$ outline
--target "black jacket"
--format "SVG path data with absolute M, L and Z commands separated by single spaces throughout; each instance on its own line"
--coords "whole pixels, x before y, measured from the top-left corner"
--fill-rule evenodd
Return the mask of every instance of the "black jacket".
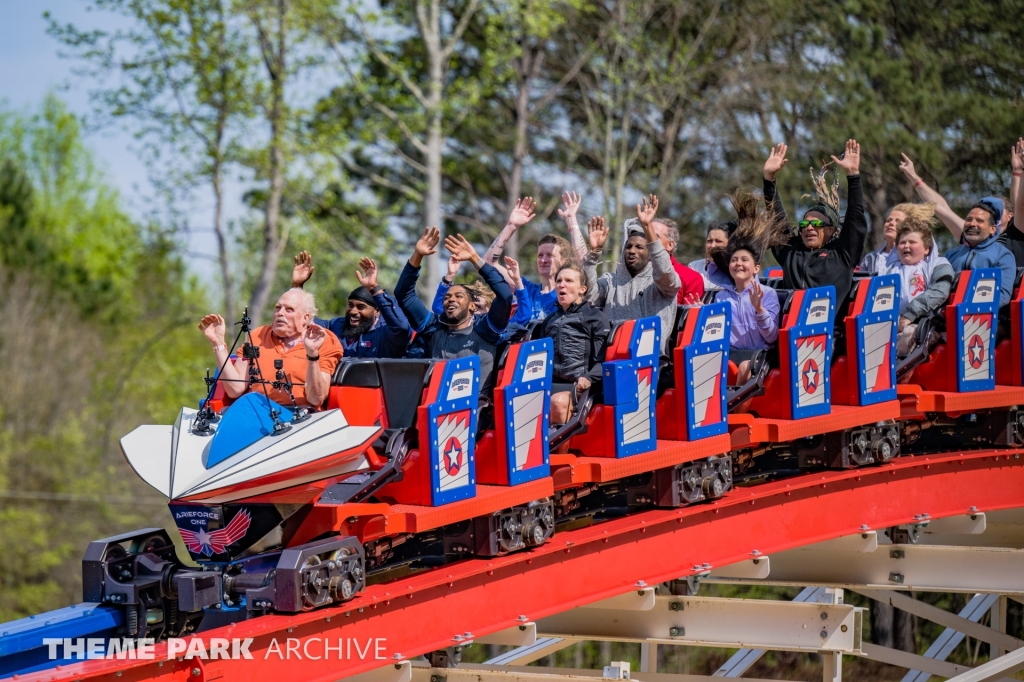
M 1002 244 L 1013 254 L 1018 269 L 1024 267 L 1024 234 L 1015 225 L 1016 215 L 1009 223 L 997 241 Z
M 839 234 L 819 249 L 811 250 L 804 245 L 799 233 L 792 237 L 787 245 L 773 247 L 772 252 L 783 269 L 783 287 L 790 289 L 803 289 L 831 285 L 835 286 L 837 310 L 846 301 L 852 287 L 853 270 L 861 258 L 868 229 L 864 207 L 863 194 L 859 174 L 847 177 L 848 189 L 847 211 Z M 785 217 L 785 210 L 778 196 L 775 182 L 764 180 L 764 197 L 768 205 L 774 209 L 778 215 Z
M 566 310 L 559 306 L 553 314 L 544 319 L 540 336 L 554 339 L 553 381 L 574 382 L 583 375 L 595 382 L 602 378 L 602 367 L 611 326 L 609 319 L 603 310 L 596 308 L 587 301 L 580 304 L 573 304 Z

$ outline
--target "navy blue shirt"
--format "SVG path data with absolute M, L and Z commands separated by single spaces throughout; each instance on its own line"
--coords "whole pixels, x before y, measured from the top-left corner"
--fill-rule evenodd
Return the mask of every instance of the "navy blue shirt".
M 315 323 L 333 332 L 339 339 L 343 347 L 345 357 L 366 358 L 403 358 L 411 336 L 411 328 L 407 318 L 399 308 L 396 299 L 383 290 L 374 296 L 374 300 L 380 312 L 380 316 L 372 328 L 355 339 L 348 339 L 342 333 L 346 317 L 340 317 L 329 320 L 314 319 Z
M 484 264 L 479 271 L 481 277 L 496 295 L 487 314 L 478 316 L 471 325 L 463 329 L 452 329 L 446 325 L 420 301 L 416 294 L 416 284 L 420 269 L 407 262 L 396 285 L 395 294 L 401 308 L 424 343 L 430 358 L 446 359 L 475 355 L 480 357 L 480 385 L 482 389 L 486 387 L 493 371 L 496 349 L 510 320 L 513 295 L 511 289 L 499 271 L 489 264 Z

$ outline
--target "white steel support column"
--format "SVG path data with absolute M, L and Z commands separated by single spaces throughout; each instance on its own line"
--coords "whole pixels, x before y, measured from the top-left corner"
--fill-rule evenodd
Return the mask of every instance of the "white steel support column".
M 932 644 L 923 656 L 929 658 L 944 661 L 963 639 L 965 635 L 950 628 L 946 628 Z M 998 599 L 998 595 L 992 595 L 978 594 L 973 597 L 961 611 L 960 616 L 976 623 L 980 621 L 983 616 Z M 912 670 L 904 676 L 901 682 L 926 682 L 932 675 L 926 671 Z
M 842 653 L 835 651 L 826 651 L 822 650 L 821 654 L 823 661 L 823 682 L 841 682 L 842 678 Z M 820 602 L 835 604 L 842 604 L 843 600 L 843 591 L 840 589 L 825 589 Z M 861 644 L 858 642 L 858 650 Z
M 1024 668 L 1024 649 L 1020 649 L 995 659 L 951 679 L 947 682 L 992 682 L 999 680 Z
M 878 545 L 877 549 L 870 552 L 849 551 L 822 544 L 774 554 L 771 559 L 771 575 L 763 584 L 804 585 L 825 585 L 843 587 L 868 586 L 878 589 L 1009 594 L 1024 594 L 1024 550 L 1018 549 L 929 545 Z
M 942 625 L 948 628 L 1005 650 L 1015 650 L 1024 646 L 1024 641 L 1005 634 L 1005 615 L 1002 630 L 987 627 L 969 619 L 938 608 L 901 593 L 887 590 L 876 590 L 859 588 L 853 590 L 877 601 L 883 602 L 901 610 Z M 992 603 L 992 619 L 995 623 L 998 618 L 996 611 L 998 604 L 1006 597 L 1002 597 Z
M 1002 634 L 1006 635 L 1008 598 L 1002 594 L 992 608 L 990 621 L 994 630 Z M 997 644 L 992 644 L 992 657 L 994 658 L 1002 655 L 1016 648 L 1011 648 L 1005 649 Z M 1023 641 L 1020 645 L 1024 645 Z
M 534 644 L 527 646 L 522 646 L 484 662 L 489 665 L 526 665 L 574 644 L 580 639 L 569 638 L 543 637 L 536 639 Z
M 745 674 L 766 651 L 762 649 L 741 648 L 730 657 L 712 676 L 717 677 L 738 678 Z M 813 587 L 806 587 L 792 600 L 797 603 L 818 602 L 823 596 L 825 588 Z
M 658 643 L 642 642 L 640 656 L 641 672 L 645 672 L 656 673 L 658 661 Z
M 539 634 L 546 637 L 570 637 L 578 639 L 726 647 L 745 647 L 816 652 L 827 651 L 856 654 L 860 652 L 863 610 L 849 605 L 830 603 L 800 603 L 776 601 L 669 596 L 658 596 L 654 607 L 646 611 L 599 608 L 578 608 L 536 621 Z

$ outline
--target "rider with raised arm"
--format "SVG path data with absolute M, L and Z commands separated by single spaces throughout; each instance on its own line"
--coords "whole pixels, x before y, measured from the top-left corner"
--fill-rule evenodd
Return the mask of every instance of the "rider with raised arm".
M 529 293 L 521 275 L 518 261 L 507 256 L 504 258 L 506 280 L 513 289 L 515 304 L 512 316 L 509 323 L 511 332 L 513 326 L 518 329 L 525 327 L 532 319 L 533 309 Z M 444 311 L 444 299 L 462 265 L 462 261 L 458 260 L 455 256 L 450 256 L 448 261 L 447 272 L 440 282 L 430 310 L 436 315 L 441 315 Z M 488 299 L 487 306 L 482 309 L 478 306 L 474 306 L 474 315 L 485 314 L 490 303 Z
M 658 239 L 653 226 L 658 204 L 657 196 L 651 195 L 636 206 L 638 218 L 626 221 L 625 228 L 626 239 L 616 271 L 597 278 L 597 266 L 601 259 L 608 232 L 603 218 L 596 217 L 588 224 L 591 249 L 583 263 L 588 280 L 597 284 L 588 294 L 588 298 L 596 307 L 603 307 L 611 321 L 635 319 L 657 315 L 661 318 L 661 354 L 665 353 L 674 337 L 673 330 L 676 314 L 676 301 L 681 282 L 662 243 Z
M 481 277 L 495 294 L 495 298 L 486 314 L 476 317 L 472 313 L 472 298 L 468 289 L 461 285 L 452 285 L 444 296 L 444 313 L 436 315 L 426 308 L 416 295 L 416 285 L 423 257 L 434 254 L 440 239 L 440 231 L 435 227 L 427 227 L 415 246 L 415 250 L 403 270 L 396 286 L 395 294 L 403 311 L 426 345 L 428 356 L 432 358 L 445 359 L 475 355 L 479 355 L 481 368 L 480 383 L 482 396 L 492 375 L 497 347 L 508 324 L 511 316 L 512 291 L 500 272 L 485 262 L 462 235 L 445 237 L 445 247 L 461 262 L 469 261 L 478 269 Z
M 378 282 L 378 267 L 372 259 L 364 257 L 359 260 L 360 269 L 355 272 L 361 286 L 349 293 L 346 316 L 330 319 L 314 319 L 315 323 L 333 332 L 340 340 L 346 357 L 367 358 L 400 358 L 404 356 L 412 331 L 408 321 L 398 306 L 396 301 Z M 292 276 L 292 287 L 301 288 L 309 280 L 315 270 L 310 253 L 303 251 L 296 256 Z
M 275 305 L 272 324 L 255 328 L 251 333 L 253 344 L 259 351 L 257 363 L 264 381 L 272 381 L 276 376 L 275 360 L 283 360 L 283 370 L 293 386 L 292 393 L 298 406 L 319 409 L 327 399 L 332 375 L 343 353 L 342 346 L 334 334 L 313 322 L 316 312 L 314 296 L 300 289 L 293 288 L 283 294 Z M 285 390 L 272 388 L 268 383 L 262 386 L 249 384 L 249 359 L 244 357 L 242 348 L 236 349 L 237 359 L 232 363 L 227 361 L 231 351 L 225 343 L 226 323 L 220 315 L 208 314 L 199 322 L 199 328 L 213 345 L 218 367 L 224 368 L 220 375 L 226 395 L 236 399 L 248 391 L 266 391 L 269 399 L 285 406 L 291 406 L 291 398 Z
M 554 289 L 554 276 L 562 264 L 581 259 L 586 252 L 586 246 L 576 220 L 576 214 L 583 198 L 575 193 L 565 192 L 562 197 L 565 208 L 558 211 L 567 224 L 572 243 L 555 234 L 546 234 L 539 240 L 536 260 L 539 282 L 534 282 L 526 278 L 520 278 L 528 300 L 530 314 L 525 321 L 540 320 L 557 309 L 556 295 Z M 517 201 L 505 226 L 484 254 L 485 262 L 494 265 L 506 278 L 510 285 L 514 285 L 509 273 L 501 265 L 502 251 L 511 236 L 535 217 L 536 204 L 531 196 Z M 523 323 L 523 315 L 517 310 L 514 322 Z
M 1007 306 L 1012 296 L 1012 291 L 1016 274 L 1016 264 L 1012 253 L 1002 244 L 998 242 L 998 229 L 1002 219 L 1004 210 L 1003 202 L 998 197 L 985 197 L 973 206 L 964 221 L 960 245 L 946 253 L 946 257 L 955 272 L 985 268 L 995 268 L 1001 270 L 1000 291 L 1000 306 Z
M 935 213 L 949 230 L 956 241 L 961 242 L 965 220 L 956 213 L 941 194 L 927 184 L 917 173 L 914 163 L 905 153 L 901 153 L 902 161 L 898 167 L 912 183 L 915 190 L 924 201 L 935 204 Z M 1014 212 L 1012 207 L 1013 199 L 1019 184 L 1021 168 L 1024 168 L 1024 139 L 1011 147 L 1011 166 L 1013 173 L 1009 201 L 1000 196 L 991 196 L 981 200 L 996 199 L 1004 206 L 1002 218 L 997 228 L 997 235 L 1002 231 L 1009 231 L 1012 225 Z M 1024 241 L 1024 235 L 1013 227 L 1014 238 Z M 1024 257 L 1024 246 L 1020 247 L 1022 257 Z M 1009 248 L 1016 257 L 1017 250 Z M 1005 244 L 1007 240 L 1000 237 L 1000 241 Z M 1024 260 L 1020 260 L 1021 266 L 1024 266 Z
M 838 178 L 828 187 L 824 171 L 814 179 L 819 201 L 808 209 L 799 223 L 799 233 L 791 238 L 787 244 L 773 247 L 772 252 L 783 269 L 784 288 L 799 289 L 834 285 L 837 297 L 837 307 L 845 302 L 851 290 L 854 265 L 860 261 L 867 232 L 867 225 L 859 170 L 860 146 L 855 140 L 849 139 L 842 159 L 832 155 L 833 163 L 845 171 L 848 185 L 848 202 L 846 215 L 841 224 L 839 213 Z M 785 218 L 785 210 L 778 195 L 775 177 L 787 162 L 786 155 L 787 145 L 779 144 L 772 151 L 764 166 L 763 172 L 764 198 L 778 215 Z

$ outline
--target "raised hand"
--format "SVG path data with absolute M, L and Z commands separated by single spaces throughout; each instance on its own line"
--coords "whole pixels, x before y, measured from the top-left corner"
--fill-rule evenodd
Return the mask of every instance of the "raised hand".
M 756 313 L 760 314 L 764 312 L 764 309 L 762 304 L 764 292 L 760 285 L 758 280 L 754 278 L 750 288 L 750 301 Z
M 508 219 L 508 224 L 520 228 L 534 218 L 535 214 L 536 202 L 530 197 L 526 197 L 518 200 Z
M 916 172 L 914 163 L 905 153 L 901 153 L 902 162 L 899 165 L 899 170 L 905 174 L 909 179 L 916 182 L 919 178 Z
M 522 280 L 519 263 L 514 259 L 506 255 L 504 259 L 506 270 L 516 290 L 523 289 L 523 285 Z
M 440 240 L 440 231 L 436 226 L 426 227 L 423 234 L 416 243 L 415 248 L 415 252 L 421 256 L 428 256 L 436 253 L 436 248 Z
M 849 139 L 846 144 L 846 148 L 842 158 L 838 158 L 834 155 L 831 157 L 838 166 L 844 169 L 847 175 L 855 175 L 859 174 L 860 153 L 860 144 L 855 140 Z
M 301 288 L 311 277 L 315 269 L 313 265 L 311 256 L 308 252 L 304 250 L 294 257 L 294 266 L 292 274 L 292 287 Z
M 579 195 L 575 192 L 567 192 L 562 193 L 562 201 L 565 207 L 564 209 L 558 209 L 558 215 L 564 220 L 568 221 L 575 218 L 582 201 L 582 195 Z
M 774 181 L 776 174 L 785 166 L 788 161 L 786 157 L 788 146 L 784 143 L 780 143 L 771 149 L 769 156 L 764 165 L 763 170 L 763 176 L 765 180 Z
M 452 256 L 460 261 L 469 261 L 480 258 L 472 245 L 460 234 L 454 236 L 449 234 L 445 239 L 445 247 L 451 252 Z
M 703 305 L 703 301 L 701 296 L 694 292 L 690 292 L 683 298 L 682 305 L 686 307 L 699 307 Z
M 653 223 L 658 207 L 658 198 L 653 193 L 648 197 L 643 197 L 641 204 L 637 204 L 637 215 L 641 224 L 646 230 Z
M 303 341 L 307 355 L 311 357 L 319 355 L 319 349 L 323 344 L 327 337 L 324 329 L 318 325 L 311 323 L 307 328 L 303 336 Z
M 376 263 L 371 258 L 362 257 L 359 262 L 359 266 L 365 273 L 365 275 L 357 269 L 356 274 L 358 280 L 362 286 L 371 291 L 377 286 L 378 270 Z
M 602 216 L 597 216 L 590 219 L 587 226 L 590 246 L 593 251 L 598 251 L 602 250 L 608 236 L 608 229 Z
M 224 345 L 225 341 L 226 325 L 224 319 L 220 315 L 212 314 L 207 314 L 200 322 L 198 327 L 212 344 L 216 346 Z
M 1024 171 L 1024 138 L 1020 138 L 1011 148 L 1011 169 L 1014 173 L 1018 173 Z
M 446 277 L 448 281 L 454 281 L 454 279 L 458 273 L 462 262 L 453 256 L 449 256 L 447 264 L 447 273 Z

